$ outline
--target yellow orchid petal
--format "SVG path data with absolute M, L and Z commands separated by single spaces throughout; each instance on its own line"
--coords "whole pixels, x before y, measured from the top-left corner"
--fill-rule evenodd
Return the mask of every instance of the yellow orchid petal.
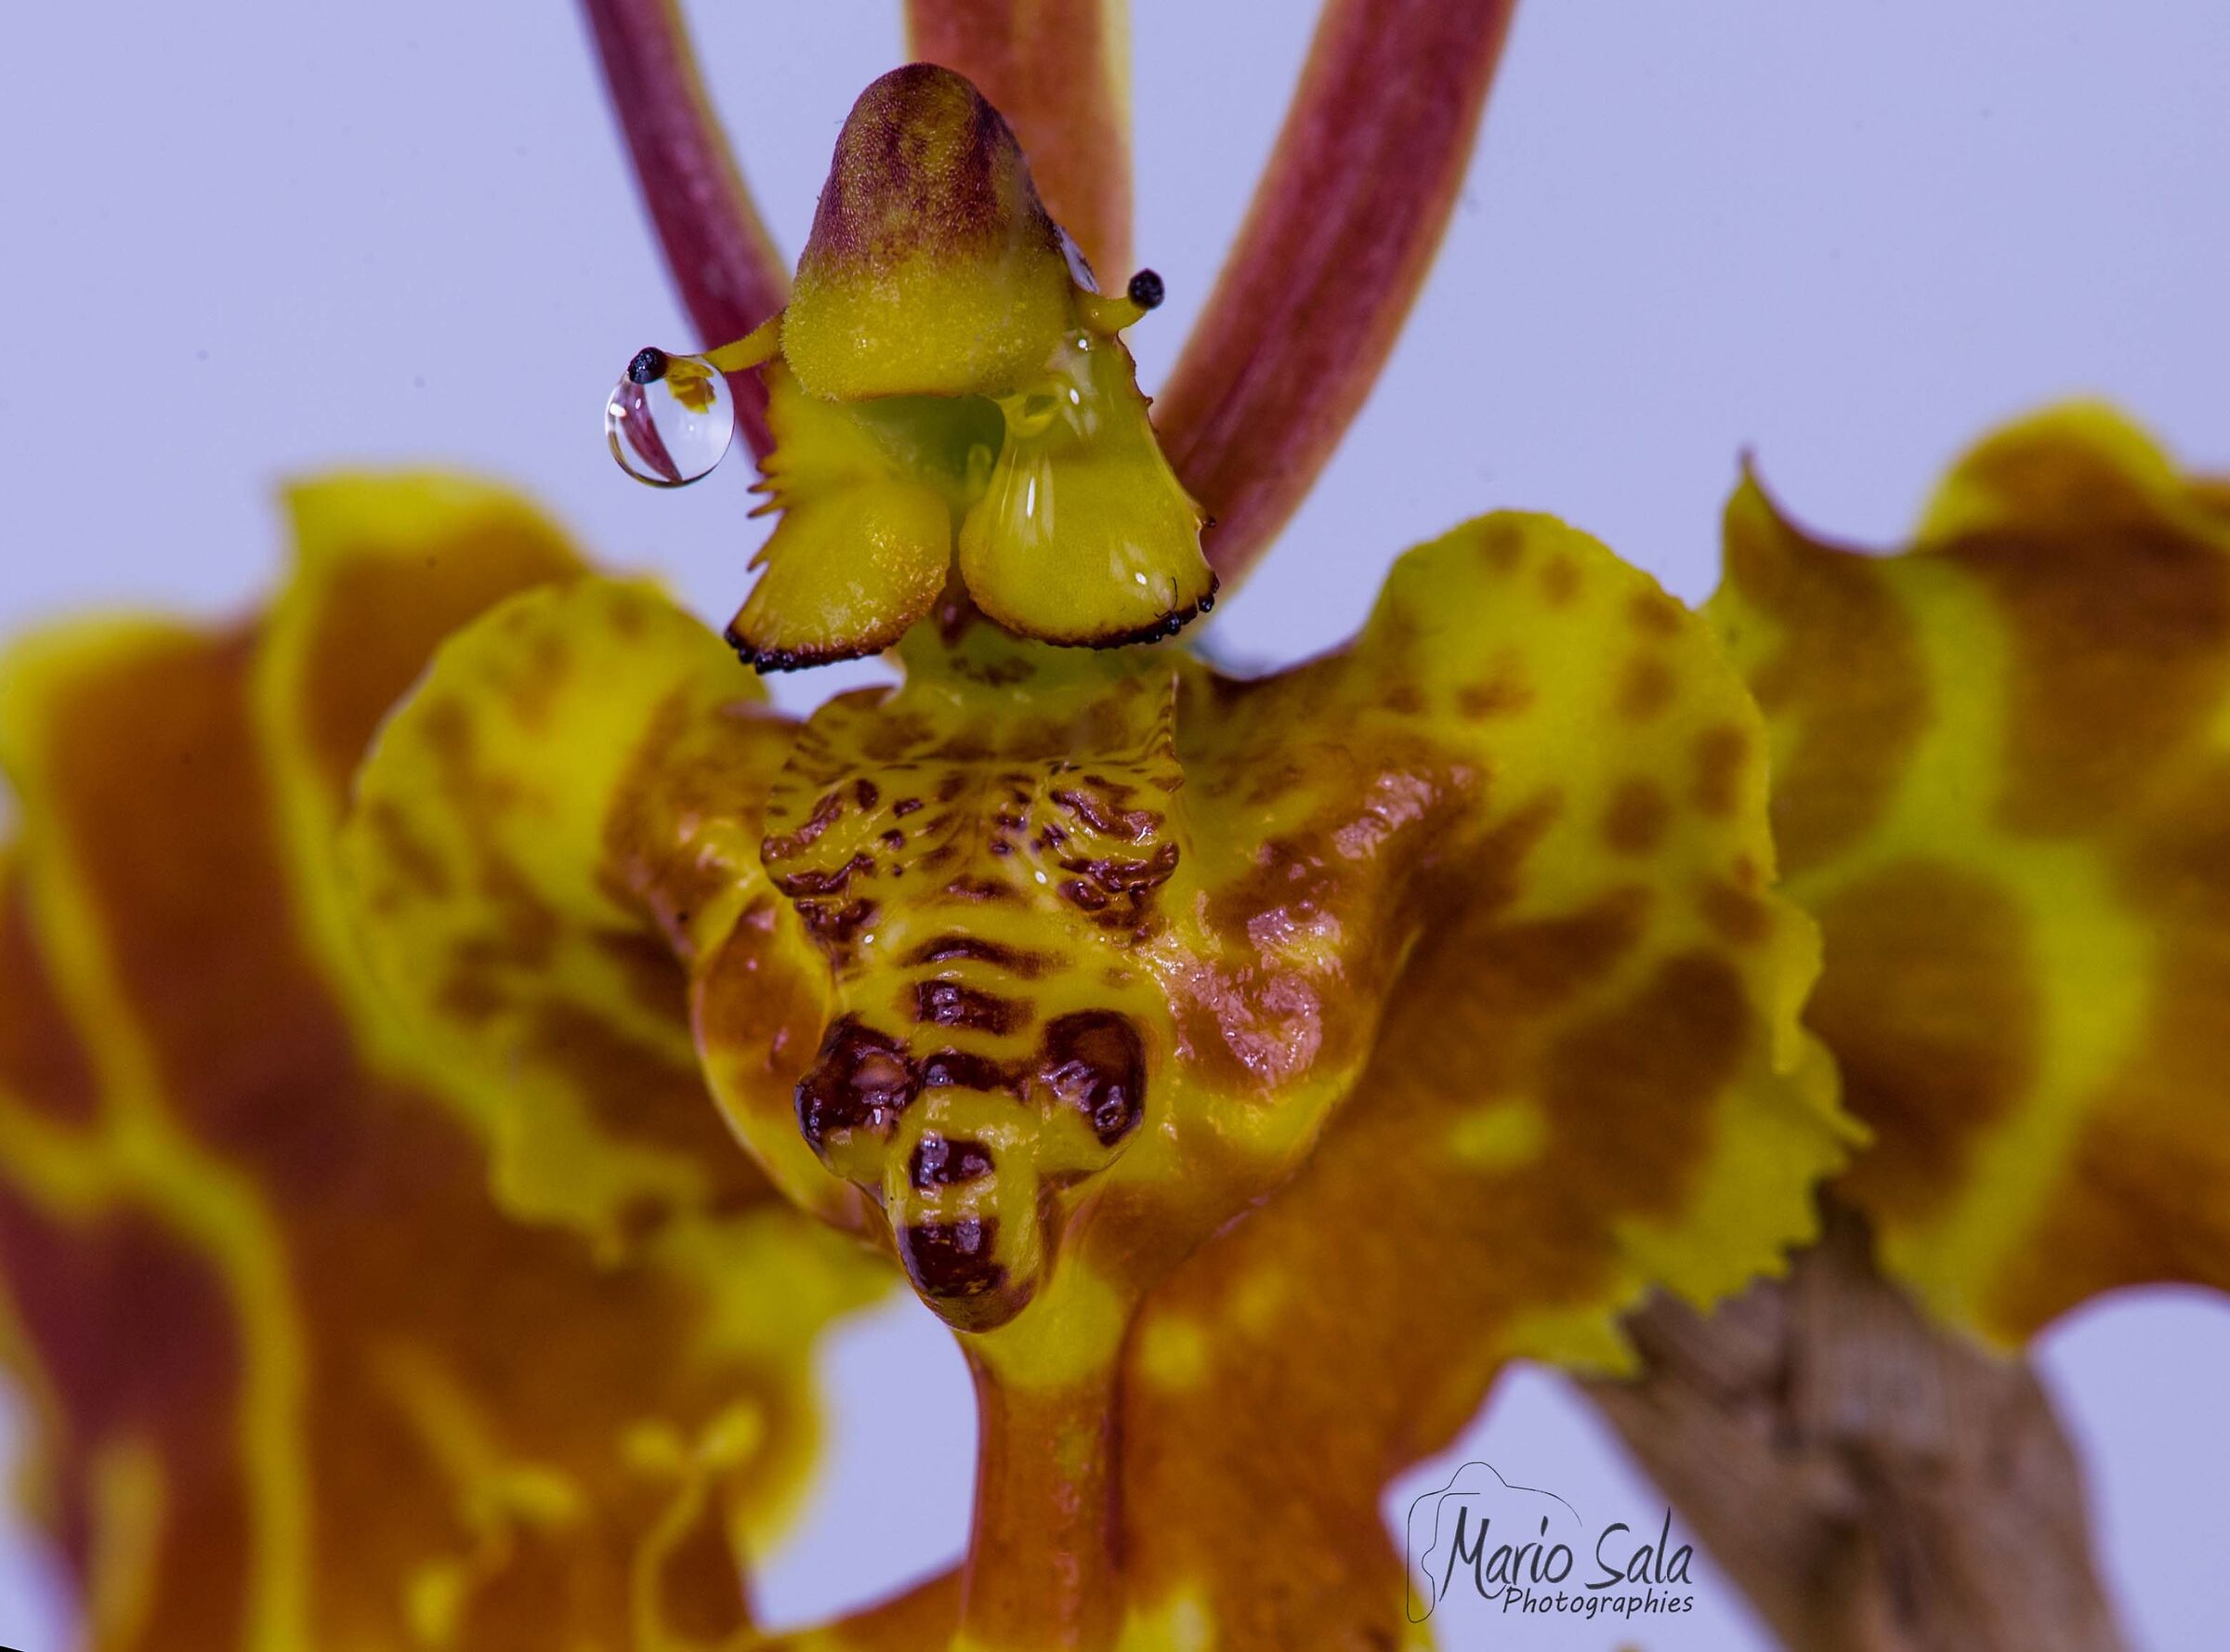
M 1392 824 L 1375 819 L 1381 791 L 1344 771 L 1342 803 L 1357 810 L 1351 911 L 1318 929 L 1278 910 L 1269 822 L 1251 809 L 1203 817 L 1217 764 L 1277 767 L 1305 724 L 1261 723 L 1218 745 L 1223 689 L 1184 656 L 1079 654 L 1017 645 L 979 625 L 951 644 L 916 636 L 904 688 L 841 697 L 812 718 L 767 806 L 765 867 L 824 951 L 834 983 L 827 1041 L 799 1089 L 798 1121 L 830 1167 L 876 1199 L 925 1296 L 956 1322 L 979 1328 L 1011 1319 L 1031 1303 L 1068 1226 L 1083 1225 L 1127 1291 L 1148 1282 L 1224 1217 L 1224 1203 L 1281 1180 L 1359 1068 L 1412 915 L 1401 902 L 1406 878 L 1471 779 L 1453 762 L 1385 781 L 1415 805 Z M 1327 994 L 1317 971 L 1349 977 L 1353 992 Z M 974 1243 L 950 1256 L 964 1226 Z
M 1385 1480 L 1453 1437 L 1502 1361 L 1520 1353 L 1595 1368 L 1627 1361 L 1615 1318 L 1653 1285 L 1705 1303 L 1764 1270 L 1812 1230 L 1811 1186 L 1846 1152 L 1828 1063 L 1794 1022 L 1816 961 L 1811 926 L 1773 892 L 1758 715 L 1695 618 L 1593 542 L 1545 518 L 1497 517 L 1404 557 L 1359 642 L 1348 653 L 1243 690 L 1219 731 L 1222 771 L 1204 789 L 1215 806 L 1275 826 L 1247 871 L 1252 929 L 1290 948 L 1345 924 L 1341 897 L 1371 848 L 1410 827 L 1433 771 L 1467 775 L 1463 814 L 1429 829 L 1434 848 L 1408 891 L 1414 947 L 1311 981 L 1324 1022 L 1345 994 L 1384 995 L 1386 1007 L 1345 1101 L 1289 1185 L 1203 1248 L 1151 1297 L 1126 1355 L 1122 1423 L 1126 1571 L 1136 1622 L 1181 1604 L 1216 1646 L 1238 1649 L 1323 1643 L 1400 1619 L 1403 1581 L 1377 1514 Z
M 1751 480 L 1727 509 L 1727 581 L 1709 610 L 1769 716 L 1774 748 L 1774 814 L 1792 894 L 1820 919 L 1827 966 L 1807 1018 L 1843 1066 L 1851 1106 L 1877 1133 L 1846 1185 L 1875 1222 L 1885 1258 L 1941 1311 L 1999 1338 L 2020 1339 L 2100 1290 L 2157 1279 L 2230 1285 L 2230 1168 L 2210 1055 L 2230 1035 L 2230 524 L 2142 432 L 2105 409 L 2076 406 L 2041 415 L 1987 439 L 1946 480 L 1909 554 L 1880 558 L 1834 548 L 1793 528 Z
M 839 697 L 808 722 L 764 806 L 763 872 L 785 905 L 767 906 L 755 868 L 731 869 L 741 967 L 704 931 L 692 937 L 701 1043 L 711 1071 L 747 1068 L 760 1097 L 728 1110 L 770 1163 L 804 1135 L 836 1186 L 855 1187 L 925 1300 L 967 1335 L 986 1430 L 965 1633 L 994 1646 L 1130 1619 L 1140 1635 L 1174 1599 L 1207 1616 L 1220 1645 L 1292 1645 L 1323 1623 L 1382 1621 L 1401 1585 L 1376 1523 L 1384 1480 L 1462 1423 L 1500 1362 L 1521 1352 L 1600 1367 L 1623 1359 L 1615 1317 L 1654 1284 L 1704 1302 L 1768 1268 L 1812 1227 L 1811 1190 L 1849 1145 L 1824 1055 L 1795 1020 L 1817 959 L 1810 924 L 1772 894 L 1762 724 L 1702 624 L 1594 543 L 1543 518 L 1478 522 L 1404 558 L 1364 636 L 1341 654 L 1258 683 L 1222 682 L 1182 654 L 1080 652 L 1017 643 L 983 623 L 909 638 L 904 686 Z M 755 1004 L 794 920 L 822 958 L 821 1041 L 787 1107 L 766 1085 L 765 1022 L 723 1007 Z M 1270 1497 L 1292 1519 L 1230 1522 L 1228 1496 L 1255 1486 L 1294 1429 L 1356 1439 L 1329 1473 L 1313 1458 Z M 1266 1614 L 1248 1593 L 1267 1567 L 1319 1580 Z M 714 767 L 683 742 L 664 767 L 674 777 Z
M 1040 383 L 1001 403 L 1007 433 L 983 496 L 969 511 L 958 537 L 958 567 L 969 592 L 982 610 L 1016 633 L 1057 643 L 1101 646 L 1174 633 L 1211 603 L 1216 583 L 1199 547 L 1202 514 L 1172 472 L 1149 425 L 1146 400 L 1136 389 L 1135 366 L 1120 337 L 1078 331 Z
M 451 644 L 364 775 L 362 824 L 384 800 L 415 813 L 412 842 L 478 841 L 570 931 L 657 926 L 689 972 L 698 1049 L 728 1118 L 785 1192 L 842 1227 L 868 1226 L 964 1339 L 978 1372 L 985 1442 L 964 1632 L 985 1645 L 1151 1625 L 1182 1601 L 1233 1645 L 1292 1645 L 1311 1623 L 1380 1620 L 1400 1590 L 1374 1512 L 1384 1478 L 1447 1437 L 1513 1355 L 1616 1366 L 1616 1316 L 1654 1284 L 1704 1302 L 1768 1268 L 1812 1227 L 1811 1190 L 1849 1145 L 1824 1055 L 1795 1020 L 1817 961 L 1811 926 L 1772 893 L 1762 723 L 1702 624 L 1594 543 L 1544 518 L 1495 517 L 1406 557 L 1364 636 L 1331 658 L 1257 683 L 1223 682 L 1181 653 L 1052 649 L 964 619 L 909 636 L 904 686 L 840 696 L 793 735 L 738 698 L 711 638 L 639 590 L 590 583 L 511 604 Z M 1229 1523 L 1218 1488 L 1260 1480 L 1267 1430 L 1373 1441 L 1278 1492 L 1291 1520 Z M 430 983 L 478 953 L 469 901 L 431 894 L 434 913 L 372 900 L 373 924 L 420 931 L 401 975 Z M 1322 1579 L 1266 1616 L 1245 1595 L 1272 1557 L 1281 1575 Z M 538 983 L 575 974 L 553 951 L 533 965 Z M 436 737 L 474 754 L 439 772 Z
M 799 924 L 760 872 L 758 834 L 764 794 L 794 735 L 708 631 L 644 584 L 596 579 L 517 600 L 451 640 L 362 768 L 347 848 L 368 947 L 413 1025 L 501 1096 L 500 1190 L 517 1208 L 581 1223 L 607 1245 L 620 1245 L 660 1209 L 719 1211 L 764 1187 L 761 1174 L 722 1125 L 715 1096 L 787 1195 L 843 1226 L 859 1220 L 854 1200 L 820 1173 L 795 1134 L 790 1090 L 820 1029 L 827 988 Z M 694 1001 L 684 964 L 698 979 L 720 968 L 741 977 L 744 990 L 711 1010 Z M 690 1047 L 692 1021 L 710 1042 L 741 1046 L 740 1061 L 708 1056 L 702 1073 Z M 758 1128 L 769 1109 L 794 1123 L 785 1143 Z M 505 943 L 515 933 L 538 938 L 525 953 Z
M 401 1037 L 375 1032 L 310 887 L 331 866 L 311 821 L 333 806 L 347 739 L 377 715 L 352 675 L 322 669 L 335 652 L 407 684 L 414 613 L 462 615 L 571 557 L 515 503 L 460 484 L 355 479 L 301 492 L 305 569 L 270 624 L 213 634 L 152 621 L 70 628 L 20 648 L 0 669 L 0 753 L 20 793 L 23 845 L 0 866 L 0 1345 L 34 1398 L 36 1499 L 82 1590 L 96 1652 L 546 1645 L 711 1646 L 744 1631 L 736 1540 L 780 1516 L 811 1453 L 807 1341 L 853 1290 L 828 1242 L 774 1206 L 659 1236 L 625 1265 L 600 1267 L 575 1236 L 514 1225 L 490 1202 L 479 1097 L 440 1091 L 441 1069 L 395 1070 Z
M 261 628 L 252 688 L 259 732 L 273 754 L 271 775 L 285 839 L 282 858 L 321 961 L 357 1006 L 357 1037 L 367 1050 L 395 1029 L 366 980 L 338 881 L 337 839 L 356 767 L 381 719 L 411 686 L 444 636 L 507 595 L 545 583 L 579 577 L 584 566 L 559 528 L 518 494 L 466 477 L 431 473 L 328 474 L 290 486 L 283 496 L 293 532 L 295 563 Z M 388 1058 L 407 1067 L 410 1052 L 399 1048 Z
M 774 448 L 766 461 L 764 489 L 781 519 L 753 564 L 767 569 L 728 632 L 729 643 L 761 669 L 787 669 L 873 652 L 892 646 L 934 606 L 952 562 L 954 521 L 973 471 L 979 486 L 1001 439 L 996 411 L 984 401 L 900 398 L 854 404 L 823 401 L 804 392 L 788 368 L 777 361 L 765 371 Z
M 590 578 L 518 596 L 445 643 L 417 690 L 391 717 L 361 770 L 343 850 L 369 958 L 413 1036 L 494 1119 L 498 1193 L 517 1214 L 575 1224 L 613 1252 L 668 1217 L 759 1199 L 765 1183 L 727 1136 L 697 1069 L 676 941 L 702 914 L 656 905 L 615 826 L 616 812 L 635 806 L 637 774 L 676 754 L 673 741 L 702 722 L 731 730 L 769 767 L 789 741 L 785 725 L 761 709 L 759 688 L 708 633 L 645 585 Z M 742 823 L 712 816 L 697 852 L 716 859 Z

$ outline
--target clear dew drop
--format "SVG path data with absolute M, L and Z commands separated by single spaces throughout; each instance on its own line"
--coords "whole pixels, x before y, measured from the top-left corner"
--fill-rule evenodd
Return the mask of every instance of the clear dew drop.
M 736 426 L 735 407 L 726 378 L 702 356 L 668 356 L 652 348 L 639 353 L 613 388 L 605 410 L 606 433 L 612 455 L 625 472 L 648 485 L 676 488 L 700 479 L 715 466 L 732 443 Z

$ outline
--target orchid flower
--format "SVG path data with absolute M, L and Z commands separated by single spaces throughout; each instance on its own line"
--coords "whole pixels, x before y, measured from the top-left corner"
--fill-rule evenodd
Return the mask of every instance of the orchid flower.
M 1798 529 L 1751 477 L 1728 506 L 1726 583 L 1700 612 L 1552 516 L 1491 514 L 1406 553 L 1346 646 L 1267 677 L 1225 676 L 1182 634 L 1271 546 L 1383 363 L 1446 220 L 1509 18 L 1509 0 L 1329 0 L 1284 132 L 1196 336 L 1150 405 L 1122 338 L 1161 298 L 1130 257 L 1118 7 L 912 0 L 915 62 L 876 80 L 847 118 L 793 285 L 725 151 L 667 0 L 586 0 L 650 214 L 707 348 L 640 351 L 612 394 L 612 452 L 645 480 L 689 481 L 741 429 L 778 520 L 725 636 L 642 581 L 600 574 L 524 501 L 455 478 L 336 476 L 294 492 L 295 572 L 265 614 L 231 629 L 109 621 L 31 640 L 0 669 L 0 754 L 22 800 L 20 843 L 0 864 L 0 1342 L 43 1426 L 33 1494 L 80 1587 L 95 1651 L 322 1647 L 1274 1649 L 1418 1645 L 1378 1501 L 1388 1480 L 1453 1438 L 1510 1361 L 1541 1358 L 1642 1392 L 1652 1298 L 1702 1313 L 1789 1265 L 1830 1221 L 1953 1350 L 2023 1341 L 2097 1291 L 2162 1278 L 2230 1287 L 2230 1165 L 2210 1057 L 2230 1028 L 2230 488 L 2190 478 L 2116 413 L 2064 408 L 1990 438 L 1956 465 L 1906 554 L 1865 556 Z M 960 1570 L 794 1637 L 754 1627 L 746 1569 L 814 1468 L 813 1343 L 839 1317 L 902 1285 L 951 1327 L 979 1400 L 977 1502 Z M 754 674 L 888 650 L 903 678 L 784 717 Z M 1836 1645 L 1813 1580 L 1743 1577 L 1792 1645 Z M 1741 1513 L 1700 1500 L 1697 1518 L 1731 1549 Z

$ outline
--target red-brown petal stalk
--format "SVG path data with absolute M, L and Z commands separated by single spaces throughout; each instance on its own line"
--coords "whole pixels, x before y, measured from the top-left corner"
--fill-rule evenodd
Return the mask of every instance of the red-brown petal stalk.
M 766 230 L 728 147 L 695 63 L 676 0 L 583 0 L 622 130 L 626 138 L 641 191 L 684 305 L 707 346 L 741 337 L 781 307 L 788 292 L 787 268 Z M 764 455 L 770 445 L 765 420 L 766 391 L 754 372 L 730 374 L 741 426 L 754 452 Z
M 1296 96 L 1234 250 L 1155 410 L 1157 428 L 1182 479 L 1217 520 L 1206 542 L 1211 560 L 1226 584 L 1250 567 L 1300 502 L 1370 390 L 1430 265 L 1455 200 L 1515 0 L 1327 0 Z

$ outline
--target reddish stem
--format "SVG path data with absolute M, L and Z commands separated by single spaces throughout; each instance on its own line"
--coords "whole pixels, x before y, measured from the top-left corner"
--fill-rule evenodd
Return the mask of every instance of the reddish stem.
M 1243 574 L 1298 505 L 1368 393 L 1392 347 L 1438 245 L 1461 182 L 1515 0 L 1327 0 L 1297 92 L 1235 247 L 1155 411 L 1157 428 L 1184 482 L 1217 520 L 1208 541 L 1209 557 L 1226 585 Z
M 787 296 L 787 268 L 764 228 L 712 110 L 675 0 L 583 0 L 617 115 L 631 151 L 638 184 L 684 305 L 708 347 L 741 337 L 780 308 Z M 741 428 L 755 452 L 763 456 L 770 445 L 765 420 L 766 395 L 757 373 L 729 374 Z
M 961 1627 L 973 1643 L 988 1646 L 1030 1646 L 1042 1652 L 1106 1652 L 1115 1642 L 1122 1616 L 1115 1462 L 1114 1362 L 1083 1379 L 1043 1388 L 1022 1385 L 971 1354 L 979 1417 L 977 1501 L 964 1573 Z

